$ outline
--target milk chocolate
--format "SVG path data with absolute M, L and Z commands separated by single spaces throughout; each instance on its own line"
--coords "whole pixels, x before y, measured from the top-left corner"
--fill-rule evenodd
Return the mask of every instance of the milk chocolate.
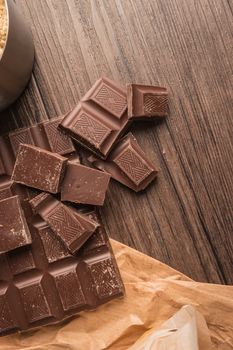
M 168 112 L 168 93 L 166 88 L 157 86 L 153 86 L 138 84 L 127 84 L 127 91 L 128 113 L 129 119 L 133 119 L 135 120 L 157 118 L 167 116 Z
M 39 214 L 49 225 L 58 237 L 65 245 L 69 251 L 73 254 L 77 252 L 80 248 L 94 232 L 98 228 L 99 224 L 86 216 L 79 213 L 74 209 L 72 209 L 66 205 L 63 204 L 58 200 L 54 197 L 46 193 L 42 193 L 31 200 L 30 203 L 35 212 Z
M 15 156 L 21 143 L 31 143 L 37 146 L 66 155 L 71 162 L 78 162 L 78 154 L 70 148 L 70 142 L 67 137 L 68 144 L 64 143 L 61 152 L 55 141 L 51 142 L 51 134 L 49 130 L 46 134 L 43 122 L 32 127 L 22 129 L 0 137 L 0 195 L 1 199 L 17 194 L 20 199 L 22 208 L 25 214 L 32 241 L 32 243 L 24 246 L 18 246 L 13 250 L 0 254 L 0 335 L 31 329 L 49 324 L 57 323 L 84 310 L 91 310 L 110 300 L 123 296 L 124 288 L 108 239 L 103 227 L 98 227 L 92 235 L 82 246 L 76 255 L 72 255 L 62 241 L 39 215 L 34 216 L 28 202 L 37 194 L 37 190 L 29 188 L 23 185 L 14 183 L 10 178 L 14 167 Z M 87 208 L 78 214 L 85 215 L 90 220 L 95 220 L 95 214 L 87 212 Z M 31 136 L 22 136 L 25 132 Z M 54 128 L 56 137 L 58 129 Z
M 88 159 L 94 166 L 103 171 L 109 173 L 111 177 L 128 187 L 137 192 L 144 189 L 155 179 L 157 175 L 157 171 L 155 167 L 148 159 L 146 155 L 141 148 L 133 135 L 130 133 L 120 140 L 114 149 L 109 156 L 106 161 L 97 158 L 93 156 L 89 157 Z
M 84 310 L 91 310 L 113 299 L 122 297 L 124 293 L 124 287 L 106 234 L 103 228 L 98 228 L 91 238 L 84 244 L 77 256 L 72 256 L 46 223 L 38 217 L 34 217 L 34 221 L 29 225 L 32 237 L 32 244 L 0 256 L 0 335 L 3 335 L 59 322 Z
M 31 237 L 26 220 L 24 214 L 23 210 L 21 207 L 20 201 L 18 195 L 13 197 L 9 197 L 0 201 L 0 254 L 5 253 L 20 247 L 27 245 L 31 243 Z
M 11 146 L 15 156 L 16 156 L 20 144 L 28 144 L 36 146 L 62 155 L 66 155 L 75 151 L 74 145 L 69 137 L 63 133 L 58 128 L 59 123 L 63 120 L 63 116 L 39 123 L 35 125 L 25 128 L 18 129 L 9 133 L 9 138 Z
M 58 193 L 60 189 L 60 185 L 63 178 L 66 166 L 67 159 L 62 156 L 34 146 L 30 145 L 20 144 L 18 151 L 14 169 L 13 171 L 12 178 L 15 182 L 44 191 L 47 191 L 53 193 Z
M 110 175 L 98 170 L 78 164 L 68 162 L 66 173 L 61 187 L 61 201 L 68 201 L 80 204 L 99 205 L 103 205 L 104 203 L 106 192 L 108 188 L 110 177 Z
M 79 143 L 91 151 L 105 159 L 116 142 L 129 125 L 126 109 L 127 109 L 126 94 L 125 90 L 114 82 L 106 78 L 103 78 L 98 80 L 82 99 L 80 103 L 64 118 L 60 125 L 61 128 L 70 136 Z

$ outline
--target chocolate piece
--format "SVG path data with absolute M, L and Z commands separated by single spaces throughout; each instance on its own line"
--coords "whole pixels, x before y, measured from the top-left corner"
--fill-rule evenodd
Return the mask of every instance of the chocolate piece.
M 64 154 L 71 153 L 75 151 L 75 149 L 71 140 L 66 134 L 58 129 L 59 124 L 60 124 L 63 119 L 63 117 L 59 117 L 48 121 L 43 123 L 42 125 L 45 133 L 47 137 L 48 141 L 51 151 L 60 154 Z
M 144 189 L 155 179 L 157 175 L 157 171 L 152 163 L 149 161 L 134 137 L 131 133 L 130 133 L 120 140 L 106 161 L 104 161 L 93 156 L 89 157 L 88 159 L 93 165 L 99 169 L 104 171 L 110 174 L 112 178 L 118 181 L 137 192 Z
M 6 198 L 14 196 L 16 194 L 14 188 L 15 190 L 15 186 L 21 186 L 19 185 L 18 185 L 12 181 L 7 179 L 5 182 L 3 180 L 0 184 L 0 200 L 6 199 Z
M 60 185 L 63 178 L 66 165 L 68 159 L 59 155 L 42 149 L 34 146 L 22 144 L 19 147 L 18 153 L 13 172 L 12 176 L 12 180 L 27 186 L 46 191 L 53 193 L 58 193 L 60 189 Z
M 153 117 L 165 117 L 168 113 L 168 93 L 166 88 L 157 86 L 152 86 L 137 84 L 128 84 L 127 87 L 128 114 L 129 119 L 137 119 L 135 120 L 144 119 L 150 119 Z
M 68 201 L 81 204 L 99 205 L 103 205 L 105 198 L 106 191 L 107 191 L 110 178 L 110 175 L 100 171 L 82 165 L 69 162 L 67 168 L 65 176 L 61 188 L 61 201 Z
M 98 80 L 83 98 L 81 102 L 64 118 L 60 125 L 61 128 L 70 136 L 82 145 L 101 157 L 106 158 L 118 138 L 119 138 L 129 125 L 128 118 L 126 111 L 127 106 L 125 90 L 109 79 L 103 78 Z
M 0 254 L 4 253 L 31 243 L 31 237 L 23 211 L 21 207 L 20 202 L 18 196 L 14 196 L 0 201 Z
M 32 194 L 31 196 L 32 191 L 31 189 L 24 186 L 16 183 L 8 179 L 5 181 L 0 182 L 0 201 L 9 197 L 16 196 L 16 195 L 19 197 L 24 214 L 29 220 L 32 215 L 32 211 L 31 207 L 28 202 L 31 197 L 32 199 Z
M 101 78 L 95 83 L 82 99 L 82 101 L 91 102 L 95 105 L 97 105 L 115 116 L 116 118 L 121 119 L 126 110 L 127 106 L 125 91 L 123 88 L 113 81 L 107 78 Z
M 14 167 L 14 163 L 15 159 L 14 155 L 12 151 L 9 139 L 7 135 L 5 135 L 0 137 L 0 158 L 1 162 L 0 171 L 0 175 L 9 176 L 11 175 Z
M 69 250 L 72 253 L 76 253 L 80 248 L 87 240 L 93 233 L 99 225 L 94 221 L 63 204 L 52 196 L 46 193 L 42 193 L 30 201 L 32 208 L 49 224 L 51 228 L 61 240 Z
M 0 336 L 20 330 L 26 330 L 45 325 L 59 322 L 81 311 L 94 309 L 112 299 L 123 296 L 124 289 L 116 263 L 106 234 L 102 230 L 102 244 L 97 243 L 100 235 L 98 229 L 91 239 L 86 242 L 78 256 L 72 256 L 60 242 L 54 233 L 44 221 L 36 218 L 31 226 L 32 240 L 32 246 L 22 248 L 0 256 L 1 269 L 0 274 Z
M 9 135 L 10 142 L 15 156 L 17 156 L 18 149 L 20 144 L 27 144 L 32 145 L 63 155 L 71 153 L 75 151 L 74 147 L 71 140 L 63 133 L 58 129 L 58 124 L 62 121 L 63 117 L 59 117 L 43 122 L 39 123 L 30 127 L 19 129 L 12 132 Z

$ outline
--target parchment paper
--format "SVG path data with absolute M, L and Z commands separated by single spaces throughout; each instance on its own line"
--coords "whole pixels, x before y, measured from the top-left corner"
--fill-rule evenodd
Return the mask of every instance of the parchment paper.
M 167 320 L 173 316 L 185 305 L 190 305 L 203 317 L 202 321 L 208 325 L 198 328 L 199 346 L 200 350 L 208 350 L 208 345 L 202 346 L 200 339 L 209 340 L 213 343 L 213 349 L 228 350 L 233 349 L 233 286 L 216 285 L 196 282 L 177 271 L 164 264 L 115 241 L 111 241 L 126 289 L 126 298 L 112 301 L 91 312 L 84 312 L 80 315 L 59 325 L 49 326 L 23 334 L 18 334 L 0 338 L 0 350 L 22 350 L 26 349 L 35 350 L 95 350 L 106 349 L 121 350 L 130 349 L 140 337 L 146 338 L 145 333 L 149 331 L 153 332 L 159 329 Z M 179 325 L 182 326 L 182 320 Z

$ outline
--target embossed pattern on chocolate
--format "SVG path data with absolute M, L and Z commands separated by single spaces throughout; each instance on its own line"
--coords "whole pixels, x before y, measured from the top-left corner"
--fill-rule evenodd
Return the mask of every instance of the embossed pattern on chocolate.
M 90 114 L 84 113 L 81 112 L 76 121 L 73 128 L 78 135 L 82 138 L 87 140 L 90 144 L 94 144 L 92 145 L 96 147 L 102 146 L 101 145 L 110 133 L 111 131 L 110 129 L 106 127 L 100 122 L 94 119 Z
M 105 159 L 118 139 L 127 128 L 129 126 L 129 122 L 127 114 L 127 107 L 126 94 L 125 90 L 114 82 L 106 78 L 102 78 L 97 81 L 81 100 L 81 101 L 63 120 L 59 126 L 70 136 L 79 143 L 101 157 Z
M 143 119 L 159 118 L 162 117 L 167 116 L 168 112 L 168 93 L 166 88 L 157 86 L 153 86 L 138 84 L 128 84 L 127 87 L 128 114 L 130 119 L 138 120 Z
M 137 152 L 132 148 L 127 148 L 117 157 L 115 158 L 115 162 L 128 177 L 137 185 L 138 185 L 150 174 L 153 169 L 152 169 L 139 157 Z
M 99 226 L 98 223 L 84 215 L 80 214 L 75 210 L 63 204 L 52 196 L 46 193 L 42 193 L 36 197 L 31 200 L 30 203 L 34 211 L 40 215 L 49 225 L 58 237 L 72 253 L 77 252 L 80 248 Z
M 87 101 L 89 97 L 92 101 L 94 101 L 102 107 L 107 110 L 111 113 L 115 115 L 116 117 L 120 118 L 125 111 L 126 109 L 126 98 L 124 94 L 123 94 L 121 90 L 117 89 L 116 85 L 113 86 L 111 81 L 109 79 L 103 78 L 99 80 L 99 84 L 96 89 L 96 90 L 92 95 L 92 92 L 89 96 L 88 93 L 83 99 L 83 101 Z
M 42 125 L 48 141 L 51 151 L 60 154 L 67 154 L 75 151 L 74 147 L 70 138 L 65 134 L 58 129 L 58 127 L 60 123 L 63 119 L 63 117 L 57 117 L 59 118 L 55 118 L 43 123 Z
M 62 117 L 57 117 L 47 121 L 41 122 L 35 125 L 25 128 L 18 129 L 9 133 L 9 138 L 11 146 L 16 158 L 17 154 L 18 148 L 20 144 L 26 144 L 33 145 L 38 147 L 43 148 L 49 151 L 64 155 L 71 153 L 75 151 L 75 149 L 70 138 L 68 138 L 65 134 L 61 132 L 58 126 L 61 121 L 64 118 Z
M 144 97 L 144 104 L 143 102 L 144 108 L 144 114 L 147 115 L 152 116 L 150 115 L 159 116 L 163 116 L 167 115 L 168 104 L 167 95 L 157 94 L 159 93 L 155 94 L 145 94 Z
M 93 165 L 99 169 L 104 171 L 110 174 L 112 178 L 118 181 L 137 192 L 144 189 L 155 179 L 157 175 L 157 171 L 153 164 L 148 160 L 146 155 L 141 148 L 133 135 L 130 133 L 120 140 L 119 141 L 114 149 L 106 160 L 106 162 L 91 155 L 88 159 Z

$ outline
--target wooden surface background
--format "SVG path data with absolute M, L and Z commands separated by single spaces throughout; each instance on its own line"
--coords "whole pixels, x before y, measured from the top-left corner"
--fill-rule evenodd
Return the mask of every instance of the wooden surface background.
M 101 75 L 107 76 L 122 83 L 135 82 L 168 86 L 170 94 L 170 116 L 158 125 L 143 122 L 133 126 L 133 131 L 141 145 L 160 170 L 158 180 L 143 193 L 136 194 L 117 183 L 112 183 L 106 204 L 102 211 L 106 228 L 112 237 L 154 257 L 185 273 L 195 280 L 231 284 L 233 280 L 233 188 L 232 141 L 233 137 L 231 64 L 232 58 L 232 9 L 228 0 L 55 0 L 15 0 L 31 26 L 36 49 L 36 60 L 32 79 L 26 92 L 12 108 L 1 115 L 1 133 L 14 128 L 28 125 L 61 114 L 73 108 L 80 98 Z

